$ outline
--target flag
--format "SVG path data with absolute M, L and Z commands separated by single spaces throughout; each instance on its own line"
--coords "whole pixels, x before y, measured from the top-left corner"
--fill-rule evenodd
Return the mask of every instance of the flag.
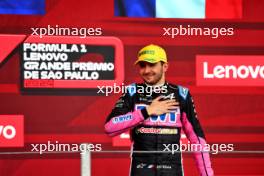
M 210 18 L 217 19 L 238 18 L 242 18 L 242 0 L 114 0 L 114 10 L 115 16 L 128 17 L 135 17 L 170 18 L 181 18 L 202 19 L 206 19 Z
M 20 14 L 24 15 L 41 14 L 45 14 L 45 0 L 0 0 L 0 14 Z

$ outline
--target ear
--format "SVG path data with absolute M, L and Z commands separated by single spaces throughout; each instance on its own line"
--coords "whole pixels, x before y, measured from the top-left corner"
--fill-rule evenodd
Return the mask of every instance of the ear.
M 168 63 L 164 63 L 163 65 L 163 69 L 165 73 L 167 71 L 169 66 Z

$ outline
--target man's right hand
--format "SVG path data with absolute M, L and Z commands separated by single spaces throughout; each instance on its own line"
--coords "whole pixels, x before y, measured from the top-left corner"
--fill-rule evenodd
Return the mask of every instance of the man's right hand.
M 179 106 L 179 102 L 175 102 L 177 101 L 175 99 L 165 100 L 161 100 L 162 98 L 162 96 L 158 96 L 160 97 L 155 98 L 152 102 L 146 109 L 148 113 L 150 116 L 153 115 L 160 115 L 166 113 L 168 113 L 172 111 L 178 107 Z

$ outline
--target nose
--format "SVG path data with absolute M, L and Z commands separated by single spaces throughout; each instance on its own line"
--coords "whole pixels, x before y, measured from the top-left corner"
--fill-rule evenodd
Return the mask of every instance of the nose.
M 144 73 L 149 73 L 151 71 L 151 67 L 148 65 L 146 65 L 144 69 Z

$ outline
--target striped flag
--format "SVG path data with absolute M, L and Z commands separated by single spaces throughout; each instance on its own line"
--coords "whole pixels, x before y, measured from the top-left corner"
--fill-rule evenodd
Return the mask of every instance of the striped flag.
M 242 18 L 242 0 L 115 0 L 114 9 L 115 16 L 130 17 L 136 17 L 169 18 L 180 18 L 203 19 L 227 19 Z
M 0 14 L 18 14 L 25 15 L 42 14 L 40 15 L 45 14 L 45 0 L 0 0 Z

